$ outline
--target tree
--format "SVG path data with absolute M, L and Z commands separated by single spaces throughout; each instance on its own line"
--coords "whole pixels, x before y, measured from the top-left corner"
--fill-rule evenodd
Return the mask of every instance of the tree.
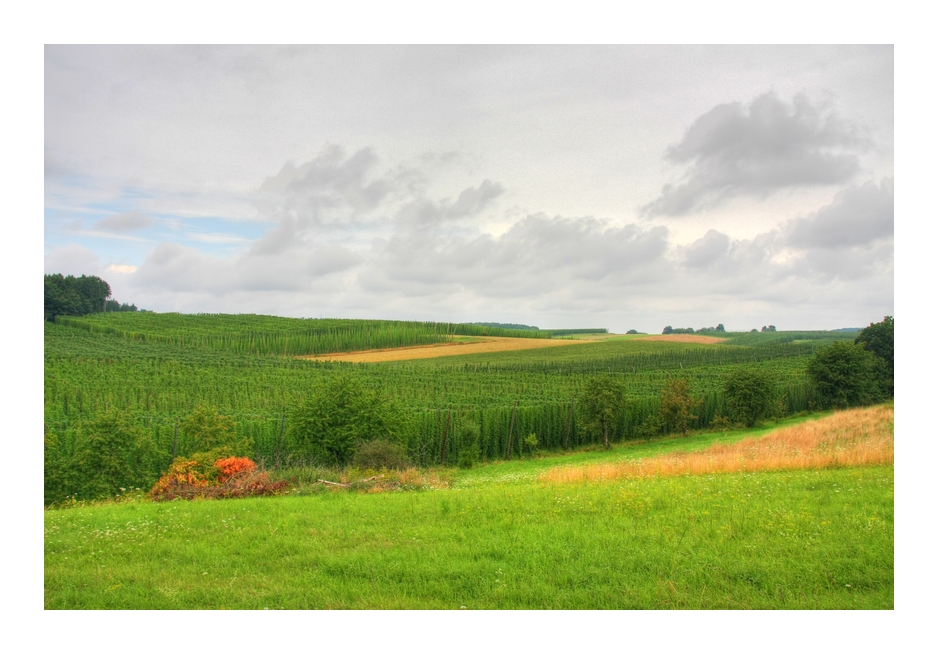
M 886 316 L 881 323 L 872 323 L 861 331 L 854 342 L 862 346 L 873 354 L 877 360 L 874 372 L 884 396 L 890 397 L 894 396 L 894 320 L 892 316 Z
M 756 369 L 738 368 L 725 377 L 723 387 L 731 419 L 751 427 L 771 413 L 773 407 L 774 393 L 774 386 L 773 379 L 766 373 Z
M 111 289 L 107 282 L 95 276 L 64 276 L 60 274 L 44 275 L 44 312 L 46 320 L 53 320 L 58 315 L 72 315 L 76 316 L 105 311 L 105 301 L 111 296 Z
M 116 495 L 122 488 L 149 487 L 157 480 L 158 454 L 153 442 L 136 424 L 129 414 L 112 409 L 92 420 L 84 421 L 79 425 L 78 442 L 74 463 L 79 472 L 77 483 L 80 487 L 73 490 L 81 498 L 98 498 Z
M 179 423 L 180 432 L 191 445 L 189 458 L 204 459 L 210 467 L 216 459 L 233 456 L 250 458 L 253 454 L 251 444 L 246 438 L 238 439 L 234 430 L 235 424 L 232 418 L 218 413 L 217 409 L 199 405 Z
M 584 386 L 580 405 L 586 429 L 590 433 L 602 435 L 605 449 L 610 449 L 609 432 L 610 428 L 614 429 L 621 420 L 623 410 L 624 394 L 623 386 L 617 379 L 607 376 L 594 376 L 587 379 Z
M 339 375 L 326 382 L 295 407 L 291 413 L 288 432 L 288 439 L 291 455 L 303 460 L 342 465 L 348 462 L 360 444 L 374 440 L 383 440 L 394 443 L 404 442 L 410 430 L 410 422 L 404 412 L 377 389 L 366 388 L 357 378 L 347 375 Z
M 880 395 L 876 377 L 876 364 L 874 355 L 861 344 L 838 341 L 827 347 L 818 348 L 813 359 L 809 362 L 807 371 L 817 390 L 822 406 L 840 408 L 869 404 L 879 399 Z
M 669 380 L 661 391 L 661 403 L 659 414 L 661 422 L 670 433 L 679 433 L 687 434 L 692 421 L 696 420 L 697 416 L 693 411 L 700 405 L 700 401 L 693 399 L 690 395 L 690 388 L 688 380 L 674 378 Z

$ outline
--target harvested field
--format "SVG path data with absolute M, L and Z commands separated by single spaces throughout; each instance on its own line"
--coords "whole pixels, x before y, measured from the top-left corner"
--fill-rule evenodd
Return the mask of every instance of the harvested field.
M 711 344 L 720 343 L 726 340 L 719 337 L 707 336 L 692 334 L 668 334 L 662 335 L 646 336 L 633 339 L 634 340 L 661 341 L 666 341 L 686 343 Z
M 824 418 L 777 430 L 759 438 L 751 438 L 729 444 L 716 444 L 702 451 L 690 452 L 676 452 L 645 459 L 576 467 L 570 466 L 554 468 L 540 475 L 539 480 L 554 483 L 566 483 L 634 478 L 784 470 L 830 468 L 853 466 L 892 465 L 894 460 L 894 406 L 879 406 L 839 412 Z
M 536 338 L 486 337 L 474 342 L 453 342 L 422 346 L 329 354 L 314 356 L 301 356 L 296 358 L 314 360 L 325 360 L 363 363 L 397 361 L 497 352 L 521 350 L 581 344 L 588 341 Z

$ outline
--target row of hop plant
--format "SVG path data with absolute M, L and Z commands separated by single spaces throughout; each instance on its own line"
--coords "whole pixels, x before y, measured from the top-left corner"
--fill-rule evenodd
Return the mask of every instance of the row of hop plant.
M 105 314 L 82 317 L 59 316 L 56 323 L 96 333 L 116 335 L 134 341 L 150 342 L 245 354 L 280 355 L 304 355 L 434 344 L 445 341 L 454 335 L 507 336 L 530 338 L 551 338 L 551 333 L 446 323 L 362 320 L 301 319 L 246 315 L 195 315 L 146 313 L 129 320 L 116 314 Z

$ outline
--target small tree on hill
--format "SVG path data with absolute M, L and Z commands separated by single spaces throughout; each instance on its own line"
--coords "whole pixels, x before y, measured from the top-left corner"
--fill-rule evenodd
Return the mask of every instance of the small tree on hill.
M 622 384 L 617 379 L 607 376 L 593 376 L 588 379 L 583 389 L 580 405 L 585 427 L 587 431 L 597 435 L 601 433 L 605 449 L 610 449 L 609 432 L 621 421 L 624 401 L 624 390 Z
M 724 388 L 730 415 L 732 419 L 749 427 L 753 426 L 772 412 L 774 401 L 774 382 L 771 376 L 764 372 L 756 369 L 738 368 L 729 374 L 724 380 Z
M 410 427 L 406 414 L 378 389 L 367 388 L 356 378 L 349 375 L 339 375 L 329 380 L 294 408 L 290 417 L 288 438 L 291 455 L 302 460 L 341 465 L 349 461 L 359 444 L 378 439 L 394 443 L 404 443 Z
M 690 394 L 690 386 L 688 380 L 675 378 L 669 380 L 661 391 L 661 403 L 659 414 L 661 422 L 669 432 L 687 434 L 691 423 L 698 418 L 693 411 L 699 406 L 701 402 L 692 398 Z
M 861 345 L 876 357 L 876 364 L 874 372 L 883 395 L 891 398 L 894 394 L 894 320 L 892 316 L 886 316 L 881 323 L 871 323 L 867 328 L 863 329 L 855 339 L 855 343 Z
M 876 362 L 873 354 L 861 345 L 839 341 L 827 347 L 818 348 L 813 359 L 809 362 L 807 370 L 817 390 L 824 407 L 841 408 L 869 404 L 879 399 L 880 395 L 876 377 Z

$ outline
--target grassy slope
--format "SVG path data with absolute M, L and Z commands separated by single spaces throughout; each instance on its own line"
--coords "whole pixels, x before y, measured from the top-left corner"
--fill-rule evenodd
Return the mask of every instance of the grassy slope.
M 46 512 L 45 593 L 46 608 L 541 608 L 893 608 L 893 468 L 870 468 L 654 479 L 556 487 L 532 483 L 528 479 L 551 464 L 657 454 L 671 449 L 704 447 L 714 440 L 740 438 L 751 431 L 666 440 L 568 456 L 498 464 L 459 474 L 454 490 L 376 495 L 335 494 L 213 502 L 136 503 L 95 506 Z

